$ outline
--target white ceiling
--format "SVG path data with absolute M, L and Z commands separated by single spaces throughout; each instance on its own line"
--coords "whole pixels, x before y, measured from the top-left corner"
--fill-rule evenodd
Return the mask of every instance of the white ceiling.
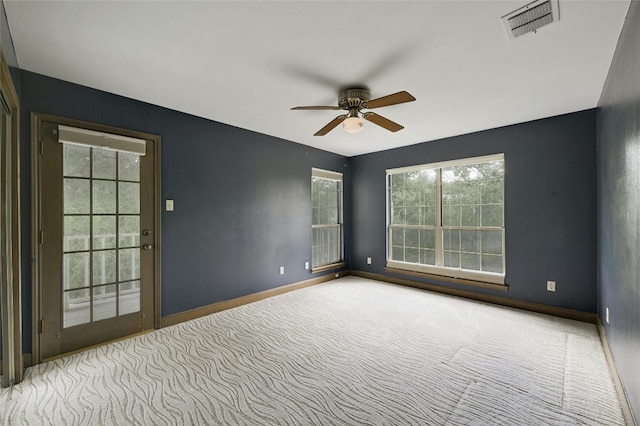
M 295 1 L 273 2 L 101 1 L 81 2 L 4 0 L 19 66 L 27 70 L 349 156 L 402 146 L 596 107 L 630 1 L 560 1 L 560 22 L 509 42 L 499 18 L 529 1 L 439 1 L 409 2 Z M 368 85 L 374 98 L 406 89 L 418 101 L 375 110 L 406 128 L 394 134 L 369 122 L 361 134 L 348 135 L 340 127 L 321 138 L 312 135 L 337 115 L 339 111 L 289 111 L 297 105 L 336 105 L 339 88 L 348 85 Z

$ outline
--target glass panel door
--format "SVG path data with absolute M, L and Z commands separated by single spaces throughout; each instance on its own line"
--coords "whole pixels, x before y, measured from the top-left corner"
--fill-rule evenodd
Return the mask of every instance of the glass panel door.
M 65 143 L 63 148 L 63 257 L 62 304 L 64 328 L 134 313 L 140 310 L 140 155 Z
M 155 315 L 155 265 L 158 258 L 156 228 L 156 147 L 152 141 L 139 139 L 147 150 L 140 154 L 89 145 L 58 140 L 59 126 L 71 120 L 60 119 L 60 123 L 41 121 L 39 126 L 42 139 L 40 167 L 41 179 L 39 195 L 41 228 L 39 256 L 41 260 L 39 269 L 41 310 L 40 356 L 38 361 L 154 328 Z

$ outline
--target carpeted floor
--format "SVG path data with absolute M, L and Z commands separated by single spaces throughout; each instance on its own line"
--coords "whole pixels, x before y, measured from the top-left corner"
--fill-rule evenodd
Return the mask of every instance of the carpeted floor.
M 232 425 L 562 425 L 624 425 L 622 414 L 595 325 L 485 304 L 354 277 L 345 278 L 297 291 L 28 368 L 23 384 L 0 391 L 0 424 L 153 425 L 219 424 Z

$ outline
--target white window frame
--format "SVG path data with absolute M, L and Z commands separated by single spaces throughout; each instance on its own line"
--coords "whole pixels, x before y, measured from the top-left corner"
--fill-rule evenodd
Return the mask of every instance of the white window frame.
M 313 259 L 313 230 L 315 229 L 329 227 L 334 227 L 337 225 L 331 225 L 313 224 L 312 220 L 312 248 L 311 271 L 316 272 L 333 268 L 342 265 L 344 260 L 344 243 L 343 208 L 343 174 L 341 173 L 317 168 L 312 168 L 311 185 L 311 195 L 313 200 L 313 179 L 318 178 L 335 181 L 339 182 L 338 189 L 337 212 L 339 247 L 339 259 L 335 262 L 329 263 L 327 264 L 315 265 Z
M 442 225 L 442 178 L 441 174 L 442 168 L 459 166 L 494 161 L 504 161 L 504 153 L 426 164 L 390 169 L 386 170 L 386 192 L 387 196 L 386 221 L 386 236 L 387 240 L 386 249 L 387 267 L 415 272 L 419 272 L 447 277 L 458 278 L 505 285 L 506 267 L 504 213 L 504 173 L 503 177 L 503 227 L 488 227 L 484 226 L 466 227 L 467 229 L 488 230 L 502 230 L 502 267 L 503 273 L 496 273 L 484 271 L 477 271 L 458 268 L 444 267 L 443 229 L 454 229 L 462 227 L 448 227 Z M 391 176 L 396 174 L 435 169 L 437 174 L 436 183 L 437 194 L 436 199 L 436 224 L 435 228 L 436 238 L 436 265 L 431 265 L 391 260 L 391 196 Z

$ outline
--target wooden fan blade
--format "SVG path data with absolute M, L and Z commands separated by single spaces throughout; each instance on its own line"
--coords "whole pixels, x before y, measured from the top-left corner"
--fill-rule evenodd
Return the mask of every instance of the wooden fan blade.
M 396 93 L 375 99 L 365 102 L 364 107 L 370 109 L 399 104 L 414 101 L 416 100 L 412 95 L 405 91 L 401 91 Z
M 362 114 L 363 118 L 376 124 L 392 132 L 396 132 L 403 129 L 404 127 L 382 116 L 371 112 Z
M 340 110 L 343 108 L 336 106 L 299 106 L 291 108 L 291 110 Z
M 345 115 L 341 115 L 332 120 L 331 122 L 324 126 L 324 127 L 314 134 L 314 136 L 323 136 L 327 134 L 328 132 L 332 130 L 347 118 L 347 117 L 346 113 Z

